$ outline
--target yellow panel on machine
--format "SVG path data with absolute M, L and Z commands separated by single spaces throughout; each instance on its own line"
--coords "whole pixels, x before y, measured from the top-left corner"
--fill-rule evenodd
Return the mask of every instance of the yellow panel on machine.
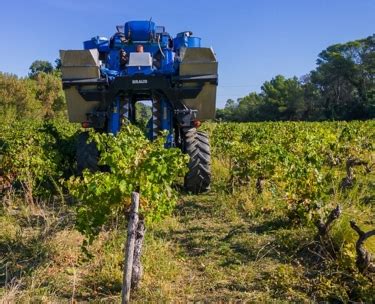
M 180 52 L 181 61 L 180 68 L 180 76 L 218 75 L 218 63 L 212 48 L 182 48 Z M 188 99 L 182 100 L 187 107 L 198 111 L 197 118 L 202 121 L 215 118 L 216 104 L 216 85 L 208 83 L 206 83 L 198 96 L 194 99 Z M 183 87 L 193 86 L 195 84 L 187 83 Z
M 61 50 L 60 53 L 61 62 L 62 80 L 68 80 L 93 79 L 97 79 L 100 77 L 99 64 L 99 54 L 97 49 L 90 50 Z M 86 114 L 94 110 L 98 107 L 100 100 L 87 102 L 79 93 L 77 87 L 73 86 L 65 89 L 65 93 L 67 102 L 68 114 L 70 122 L 81 122 L 86 121 Z M 95 89 L 96 85 L 92 86 L 85 85 L 84 89 Z

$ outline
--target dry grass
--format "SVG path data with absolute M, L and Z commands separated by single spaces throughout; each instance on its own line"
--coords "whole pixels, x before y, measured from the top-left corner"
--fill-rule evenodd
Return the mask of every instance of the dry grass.
M 172 216 L 148 226 L 143 256 L 144 276 L 140 288 L 131 294 L 135 303 L 221 302 L 276 303 L 347 302 L 351 299 L 373 301 L 375 292 L 374 286 L 356 271 L 354 249 L 355 235 L 348 226 L 348 219 L 356 218 L 365 228 L 374 227 L 373 206 L 355 201 L 354 195 L 348 196 L 337 192 L 329 206 L 340 202 L 344 208 L 344 215 L 335 224 L 331 233 L 332 238 L 341 249 L 338 260 L 320 260 L 311 250 L 316 231 L 313 226 L 298 227 L 290 224 L 282 201 L 275 200 L 268 191 L 258 196 L 252 183 L 234 192 L 224 190 L 230 173 L 222 160 L 215 160 L 213 167 L 215 177 L 212 193 L 198 196 L 184 195 Z M 34 205 L 26 205 L 17 195 L 4 199 L 0 212 L 0 295 L 2 303 L 66 303 L 71 302 L 118 303 L 120 299 L 125 224 L 121 220 L 110 229 L 104 230 L 90 248 L 93 258 L 87 258 L 81 251 L 82 236 L 74 229 L 74 219 L 72 208 L 56 201 L 45 204 L 37 201 Z M 374 240 L 369 240 L 367 248 L 374 253 Z

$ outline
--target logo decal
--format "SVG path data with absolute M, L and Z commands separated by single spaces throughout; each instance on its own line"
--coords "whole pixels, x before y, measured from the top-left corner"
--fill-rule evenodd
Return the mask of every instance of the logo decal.
M 132 84 L 147 84 L 148 82 L 148 80 L 132 80 Z

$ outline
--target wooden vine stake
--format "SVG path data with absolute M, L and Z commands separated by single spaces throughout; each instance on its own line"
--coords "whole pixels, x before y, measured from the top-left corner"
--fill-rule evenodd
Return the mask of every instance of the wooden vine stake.
M 125 255 L 123 275 L 122 294 L 122 304 L 129 303 L 133 268 L 134 252 L 136 240 L 136 236 L 138 227 L 139 217 L 138 213 L 139 209 L 139 193 L 133 191 L 131 199 L 132 200 L 129 218 L 128 227 L 127 238 L 124 250 L 124 255 Z

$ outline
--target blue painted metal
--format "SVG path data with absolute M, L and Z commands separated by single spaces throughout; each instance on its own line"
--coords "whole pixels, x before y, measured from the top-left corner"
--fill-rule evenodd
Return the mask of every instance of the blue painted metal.
M 150 41 L 155 35 L 156 30 L 156 26 L 154 22 L 150 21 L 132 21 L 125 23 L 125 31 L 124 29 L 126 39 L 133 41 Z
M 200 47 L 201 43 L 201 38 L 191 36 L 191 32 L 183 32 L 178 34 L 174 39 L 166 32 L 164 27 L 156 27 L 155 23 L 151 21 L 131 21 L 124 24 L 124 33 L 117 33 L 113 35 L 110 41 L 106 38 L 102 37 L 95 37 L 90 40 L 84 42 L 85 49 L 98 48 L 98 51 L 106 55 L 105 68 L 101 70 L 103 74 L 110 77 L 141 74 L 149 75 L 155 73 L 155 74 L 172 75 L 176 74 L 178 70 L 178 65 L 175 60 L 175 52 L 178 52 L 181 47 Z M 145 52 L 149 52 L 155 61 L 160 60 L 159 64 L 151 69 L 142 67 L 129 67 L 125 66 L 125 68 L 120 66 L 120 49 L 124 50 L 128 54 L 135 52 L 138 45 L 142 45 Z
M 161 46 L 165 48 L 169 45 L 169 42 L 170 38 L 169 34 L 165 33 L 164 32 L 161 36 L 160 43 Z
M 197 47 L 201 47 L 201 38 L 191 36 L 191 32 L 184 32 L 177 34 L 176 39 L 175 37 L 173 41 L 174 43 L 174 47 L 175 51 L 177 51 L 183 47 L 190 48 Z
M 85 50 L 98 48 L 97 49 L 101 52 L 108 52 L 109 50 L 109 43 L 108 38 L 104 37 L 96 36 L 87 41 L 85 41 L 83 42 L 84 48 Z
M 113 70 L 119 72 L 120 70 L 120 53 L 118 49 L 111 49 L 107 55 L 106 68 L 110 69 L 108 70 Z
M 188 37 L 187 40 L 187 47 L 192 48 L 202 47 L 201 46 L 201 38 L 197 37 Z
M 197 37 L 193 37 L 191 32 L 181 32 L 174 39 L 166 32 L 164 27 L 156 27 L 155 23 L 151 21 L 130 21 L 125 24 L 123 33 L 119 32 L 115 33 L 110 39 L 98 36 L 84 42 L 84 49 L 93 49 L 97 48 L 100 53 L 103 62 L 100 70 L 102 75 L 107 77 L 110 82 L 118 76 L 137 75 L 143 74 L 146 75 L 177 75 L 179 66 L 179 61 L 177 56 L 182 47 L 201 47 L 201 38 Z M 142 45 L 145 52 L 149 52 L 153 59 L 153 67 L 129 66 L 120 63 L 120 51 L 129 54 L 136 51 L 138 45 Z M 170 147 L 174 145 L 174 135 L 173 130 L 174 116 L 174 112 L 170 102 L 162 99 L 160 102 L 160 116 L 161 129 L 169 131 L 166 141 L 166 146 Z M 124 107 L 125 115 L 129 116 L 129 103 L 125 104 L 121 103 L 119 98 L 116 98 L 108 111 L 108 132 L 115 134 L 119 132 L 121 125 L 120 107 Z M 152 122 L 150 122 L 149 138 L 153 140 Z
M 100 70 L 102 74 L 107 76 L 110 79 L 108 80 L 112 80 L 116 77 L 120 75 L 120 72 L 116 70 L 112 70 L 107 68 L 102 67 Z
M 161 71 L 162 73 L 167 74 L 173 74 L 175 70 L 174 63 L 174 56 L 175 58 L 174 52 L 170 49 L 165 49 L 165 51 L 163 53 L 164 56 L 162 60 Z
M 165 146 L 168 147 L 172 147 L 174 144 L 173 123 L 173 109 L 170 104 L 167 100 L 162 99 L 161 101 L 160 99 L 161 120 L 161 130 L 166 131 L 168 131 L 168 134 L 166 140 Z
M 116 135 L 120 130 L 120 99 L 118 96 L 112 105 L 111 110 L 109 117 L 108 128 L 108 132 L 113 134 Z
M 137 67 L 131 66 L 133 67 L 128 67 L 126 73 L 129 75 L 133 75 L 140 74 L 149 75 L 153 73 L 155 71 L 151 68 L 153 67 L 141 66 Z

